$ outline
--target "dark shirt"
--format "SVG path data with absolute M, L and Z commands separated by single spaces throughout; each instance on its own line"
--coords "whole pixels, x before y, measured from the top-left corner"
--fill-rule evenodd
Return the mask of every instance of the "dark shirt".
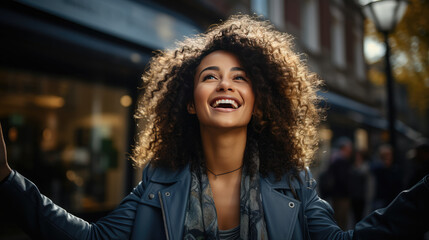
M 236 227 L 231 229 L 225 230 L 219 230 L 219 239 L 222 240 L 235 240 L 240 239 L 240 225 Z
M 351 165 L 350 161 L 344 158 L 339 157 L 331 164 L 330 169 L 330 174 L 332 174 L 334 182 L 332 192 L 332 196 L 335 197 L 349 197 L 349 178 L 351 170 Z

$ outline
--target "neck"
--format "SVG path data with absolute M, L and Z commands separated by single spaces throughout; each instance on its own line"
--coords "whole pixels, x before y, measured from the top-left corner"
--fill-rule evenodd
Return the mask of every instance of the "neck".
M 201 128 L 201 133 L 202 145 L 207 168 L 209 168 L 214 174 L 219 174 L 236 169 L 243 165 L 243 159 L 247 138 L 247 127 L 243 128 L 239 128 L 224 130 L 215 129 Z

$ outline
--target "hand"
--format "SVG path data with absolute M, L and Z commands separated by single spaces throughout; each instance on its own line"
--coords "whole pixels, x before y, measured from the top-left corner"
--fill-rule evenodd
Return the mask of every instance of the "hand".
M 1 181 L 8 176 L 11 172 L 12 171 L 8 164 L 7 159 L 7 154 L 5 141 L 3 135 L 1 124 L 0 125 L 0 181 Z

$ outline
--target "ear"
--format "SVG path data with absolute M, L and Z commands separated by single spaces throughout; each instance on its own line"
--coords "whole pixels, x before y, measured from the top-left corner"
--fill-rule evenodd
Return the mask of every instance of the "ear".
M 192 101 L 191 103 L 190 101 L 187 105 L 187 110 L 189 114 L 196 114 L 194 102 Z

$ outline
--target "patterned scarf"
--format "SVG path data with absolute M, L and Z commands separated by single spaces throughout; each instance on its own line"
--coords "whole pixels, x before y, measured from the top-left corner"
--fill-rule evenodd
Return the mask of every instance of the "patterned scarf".
M 192 171 L 192 177 L 188 209 L 186 210 L 184 240 L 188 240 L 201 239 L 218 240 L 219 231 L 218 227 L 216 210 L 208 178 L 204 171 L 201 169 L 196 173 Z M 240 239 L 263 240 L 268 238 L 265 224 L 259 184 L 259 176 L 258 172 L 251 177 L 245 174 L 245 168 L 242 172 L 240 195 Z

